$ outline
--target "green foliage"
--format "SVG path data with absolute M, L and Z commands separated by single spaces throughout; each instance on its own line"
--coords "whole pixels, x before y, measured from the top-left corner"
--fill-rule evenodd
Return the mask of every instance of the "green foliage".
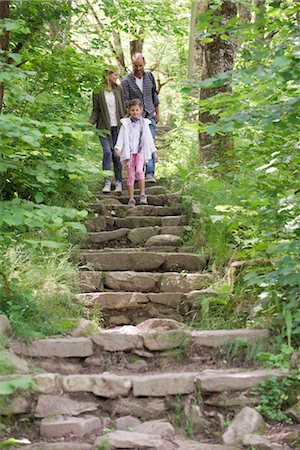
M 260 383 L 259 387 L 252 389 L 259 393 L 260 403 L 256 409 L 269 420 L 272 421 L 286 422 L 291 423 L 291 419 L 283 412 L 289 405 L 295 401 L 295 394 L 299 388 L 300 377 L 299 372 L 287 377 L 279 380 L 274 377 L 270 377 L 267 381 Z
M 97 445 L 97 450 L 111 450 L 111 448 L 112 448 L 110 443 L 107 441 L 103 441 L 101 444 L 100 443 L 98 447 Z
M 110 32 L 114 28 L 129 34 L 130 39 L 138 39 L 145 36 L 150 31 L 154 31 L 164 36 L 169 36 L 173 34 L 178 35 L 186 34 L 186 27 L 182 27 L 182 22 L 177 20 L 180 13 L 183 20 L 184 18 L 185 7 L 184 2 L 176 0 L 176 2 L 169 0 L 154 0 L 150 3 L 144 2 L 142 9 L 138 3 L 134 3 L 129 0 L 100 0 L 98 4 L 104 16 L 104 32 Z
M 280 348 L 280 352 L 275 354 L 276 353 L 263 352 L 259 352 L 257 356 L 259 360 L 263 362 L 268 368 L 278 368 L 289 369 L 291 365 L 291 357 L 294 351 L 294 349 L 289 346 L 285 344 L 282 344 Z
M 19 237 L 17 235 L 12 239 L 12 234 L 5 234 L 0 242 L 0 312 L 7 315 L 15 333 L 26 338 L 63 333 L 67 332 L 76 325 L 76 320 L 70 318 L 80 317 L 81 309 L 72 299 L 75 286 L 74 282 L 76 270 L 69 261 L 70 251 L 55 246 L 56 242 L 51 240 L 47 241 L 30 240 L 27 244 L 18 242 Z
M 4 349 L 0 343 L 0 376 L 4 375 L 8 375 L 13 373 L 14 371 L 14 367 L 9 360 L 8 360 L 6 351 Z
M 195 437 L 193 428 L 193 424 L 191 418 L 185 414 L 184 409 L 184 399 L 180 396 L 176 396 L 172 401 L 171 406 L 172 416 L 172 422 L 173 422 L 175 426 L 179 427 L 184 430 L 187 437 L 191 439 L 194 439 Z
M 11 379 L 12 380 L 2 381 L 0 383 L 0 396 L 5 396 L 13 394 L 17 389 L 27 390 L 34 387 L 36 385 L 33 381 L 30 376 L 24 375 Z
M 0 443 L 0 449 L 5 449 L 17 446 L 20 444 L 21 445 L 25 444 L 30 444 L 30 441 L 27 439 L 20 439 L 10 438 L 6 440 L 1 442 Z
M 299 44 L 297 36 L 297 6 L 295 1 L 284 1 L 279 3 L 266 2 L 263 9 L 249 7 L 255 20 L 241 22 L 240 18 L 226 19 L 220 14 L 220 3 L 212 2 L 208 11 L 199 17 L 199 39 L 206 42 L 236 38 L 241 43 L 233 70 L 221 73 L 212 78 L 184 87 L 184 93 L 194 93 L 195 87 L 213 88 L 230 85 L 232 93 L 222 92 L 206 100 L 201 100 L 199 105 L 200 111 L 207 112 L 217 119 L 215 123 L 199 124 L 200 132 L 206 132 L 216 138 L 231 133 L 235 148 L 234 156 L 223 153 L 221 158 L 197 169 L 196 154 L 178 170 L 183 184 L 183 190 L 187 203 L 197 217 L 191 239 L 200 246 L 206 245 L 215 261 L 214 265 L 219 271 L 232 259 L 252 261 L 243 271 L 228 303 L 230 312 L 227 319 L 237 310 L 244 323 L 253 326 L 266 326 L 272 329 L 277 336 L 276 343 L 284 342 L 295 349 L 299 344 L 299 294 L 300 290 L 299 263 L 299 220 L 300 208 L 299 185 L 299 115 L 300 111 L 299 94 Z M 195 103 L 192 96 L 186 107 L 187 112 L 195 112 Z

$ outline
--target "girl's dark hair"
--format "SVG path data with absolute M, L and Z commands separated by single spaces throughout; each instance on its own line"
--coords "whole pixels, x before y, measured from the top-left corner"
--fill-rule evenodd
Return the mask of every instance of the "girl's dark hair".
M 129 101 L 128 106 L 128 110 L 133 106 L 134 106 L 138 105 L 143 111 L 143 105 L 140 99 L 136 98 L 137 99 L 133 99 Z

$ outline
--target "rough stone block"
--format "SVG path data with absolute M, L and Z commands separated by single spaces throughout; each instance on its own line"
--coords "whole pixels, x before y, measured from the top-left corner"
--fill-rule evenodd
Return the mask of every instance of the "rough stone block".
M 70 417 L 62 416 L 58 417 L 49 419 L 42 419 L 40 427 L 40 433 L 43 438 L 50 439 L 55 439 L 63 437 L 72 436 L 80 438 L 84 436 L 93 432 L 98 432 L 102 429 L 102 424 L 101 420 L 97 417 L 92 416 L 76 417 Z
M 146 396 L 159 397 L 171 395 L 189 394 L 194 391 L 194 381 L 197 374 L 188 372 L 186 373 L 170 373 L 149 375 L 145 375 L 142 377 L 132 377 L 133 389 L 133 393 L 135 397 Z
M 57 415 L 70 415 L 76 416 L 82 413 L 86 412 L 97 411 L 97 405 L 95 402 L 81 401 L 74 400 L 66 396 L 60 395 L 40 395 L 37 404 L 35 412 L 35 417 L 43 418 L 56 416 Z
M 109 352 L 126 351 L 133 349 L 141 349 L 143 346 L 143 342 L 142 337 L 138 334 L 138 330 L 132 330 L 136 327 L 132 327 L 122 327 L 121 329 L 111 330 L 105 330 L 98 334 L 93 335 L 92 340 L 102 349 Z M 128 332 L 126 332 L 126 328 L 128 328 Z
M 21 343 L 16 343 L 12 345 L 12 349 L 17 353 L 23 354 L 24 356 L 37 357 L 86 357 L 92 355 L 93 351 L 92 341 L 88 338 L 81 337 L 77 338 L 63 338 L 43 339 L 34 341 L 29 344 Z

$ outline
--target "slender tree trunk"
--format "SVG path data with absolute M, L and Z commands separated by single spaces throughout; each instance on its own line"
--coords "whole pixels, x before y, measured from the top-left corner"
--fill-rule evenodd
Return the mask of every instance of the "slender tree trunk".
M 201 80 L 205 80 L 212 77 L 216 74 L 232 70 L 233 68 L 237 45 L 235 41 L 231 38 L 225 41 L 221 39 L 219 35 L 213 35 L 213 42 L 201 44 L 202 58 L 202 71 Z M 227 155 L 232 153 L 232 140 L 229 135 L 224 136 L 218 135 L 213 137 L 203 132 L 199 132 L 199 144 L 200 158 L 202 162 L 207 162 L 211 160 L 226 162 Z M 225 0 L 222 4 L 221 10 L 215 13 L 227 19 L 236 17 L 237 13 L 237 4 L 230 1 Z M 201 100 L 206 100 L 221 92 L 231 92 L 230 86 L 226 85 L 216 88 L 202 88 L 200 92 L 200 109 L 201 107 Z M 203 112 L 200 110 L 199 118 L 201 124 L 214 123 L 218 121 L 218 116 L 212 115 L 208 112 Z
M 195 79 L 195 69 L 201 70 L 202 66 L 202 47 L 199 41 L 196 37 L 196 27 L 198 22 L 198 18 L 199 14 L 206 12 L 208 8 L 208 0 L 193 0 L 191 10 L 190 30 L 189 45 L 188 57 L 187 72 L 187 79 Z
M 131 57 L 136 53 L 142 53 L 143 51 L 144 40 L 143 35 L 143 31 L 140 27 L 137 31 L 137 33 L 139 36 L 138 38 L 131 41 L 130 42 L 130 53 Z
M 121 39 L 120 33 L 118 31 L 114 30 L 113 31 L 113 37 L 115 52 L 116 58 L 118 62 L 118 64 L 121 70 L 127 70 L 122 44 Z
M 65 28 L 63 32 L 63 47 L 67 46 L 70 44 L 71 36 L 72 17 L 72 0 L 68 0 L 67 3 L 68 8 L 69 12 Z
M 0 1 L 0 20 L 3 20 L 9 18 L 10 12 L 9 7 L 10 9 L 10 1 L 8 0 L 4 0 Z M 5 31 L 3 35 L 0 35 L 0 49 L 5 52 L 8 51 L 9 47 L 9 32 Z M 4 83 L 0 83 L 0 112 L 1 114 L 3 108 L 4 92 Z M 4 52 L 4 54 L 4 60 L 6 57 Z

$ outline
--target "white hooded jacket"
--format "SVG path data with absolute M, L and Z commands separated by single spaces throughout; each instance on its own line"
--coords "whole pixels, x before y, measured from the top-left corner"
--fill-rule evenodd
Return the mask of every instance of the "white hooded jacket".
M 132 140 L 130 122 L 130 118 L 124 118 L 120 120 L 121 126 L 118 136 L 117 142 L 114 149 L 121 149 L 121 154 L 120 158 L 121 162 L 126 160 L 130 160 L 132 148 Z M 153 153 L 157 151 L 154 142 L 149 126 L 151 122 L 148 118 L 142 118 L 143 135 L 142 136 L 142 150 L 144 153 L 145 163 L 151 159 Z

